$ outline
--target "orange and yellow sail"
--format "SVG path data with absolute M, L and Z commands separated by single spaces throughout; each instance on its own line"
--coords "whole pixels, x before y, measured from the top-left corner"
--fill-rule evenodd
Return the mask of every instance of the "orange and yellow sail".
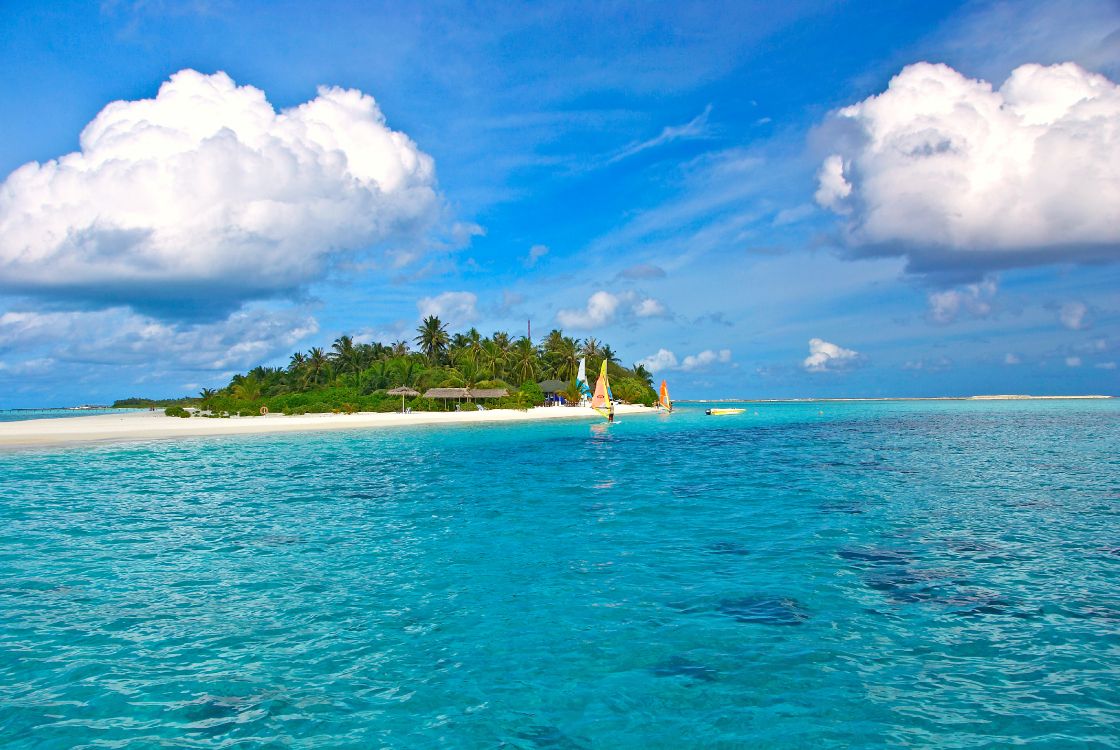
M 663 380 L 660 387 L 660 390 L 658 406 L 659 406 L 669 412 L 672 412 L 672 403 L 670 399 L 666 380 Z
M 599 377 L 596 384 L 594 394 L 591 401 L 591 407 L 603 416 L 608 417 L 613 407 L 612 403 L 613 397 L 611 391 L 607 374 L 607 362 L 603 361 Z

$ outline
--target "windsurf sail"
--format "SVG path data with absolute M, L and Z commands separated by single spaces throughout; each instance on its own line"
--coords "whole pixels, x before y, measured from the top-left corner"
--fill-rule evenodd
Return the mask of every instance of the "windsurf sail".
M 583 398 L 590 400 L 593 395 L 587 380 L 585 358 L 581 358 L 579 362 L 578 374 L 576 380 L 578 388 Z
M 658 405 L 663 408 L 668 412 L 672 412 L 672 404 L 670 399 L 666 381 L 664 379 L 661 384 Z
M 611 393 L 607 372 L 607 363 L 604 359 L 596 385 L 594 395 L 591 402 L 591 407 L 603 416 L 608 418 L 612 409 L 612 403 L 613 397 Z

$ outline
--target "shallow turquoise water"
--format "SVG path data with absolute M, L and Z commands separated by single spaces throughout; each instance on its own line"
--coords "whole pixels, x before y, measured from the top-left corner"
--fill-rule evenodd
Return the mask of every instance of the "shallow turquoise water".
M 0 409 L 0 422 L 17 421 L 32 419 L 80 417 L 81 416 L 112 414 L 117 413 L 136 411 L 135 409 L 112 409 L 80 410 L 60 408 L 52 409 Z
M 0 736 L 5 747 L 400 747 L 623 748 L 736 747 L 1118 747 L 1120 720 L 1120 402 L 948 402 L 756 405 L 740 417 L 713 418 L 692 407 L 668 417 L 625 417 L 610 429 L 584 422 L 213 439 L 0 454 Z

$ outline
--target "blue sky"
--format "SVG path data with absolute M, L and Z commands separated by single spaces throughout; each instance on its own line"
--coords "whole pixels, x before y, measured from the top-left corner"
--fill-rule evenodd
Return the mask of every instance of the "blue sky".
M 0 407 L 102 402 L 133 394 L 178 395 L 227 382 L 230 374 L 351 333 L 363 339 L 410 338 L 422 314 L 436 311 L 456 329 L 565 331 L 609 341 L 627 362 L 646 361 L 679 397 L 931 396 L 1002 392 L 1118 394 L 1120 351 L 1120 5 L 1086 0 L 1072 14 L 1067 3 L 868 3 L 476 4 L 139 2 L 8 4 L 0 22 L 0 118 L 0 375 Z

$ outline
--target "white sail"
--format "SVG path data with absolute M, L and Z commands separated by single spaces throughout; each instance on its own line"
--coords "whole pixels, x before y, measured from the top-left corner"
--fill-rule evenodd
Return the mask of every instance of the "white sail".
M 592 393 L 589 384 L 587 380 L 585 358 L 580 358 L 577 378 L 577 387 L 584 398 L 588 399 L 592 398 Z

